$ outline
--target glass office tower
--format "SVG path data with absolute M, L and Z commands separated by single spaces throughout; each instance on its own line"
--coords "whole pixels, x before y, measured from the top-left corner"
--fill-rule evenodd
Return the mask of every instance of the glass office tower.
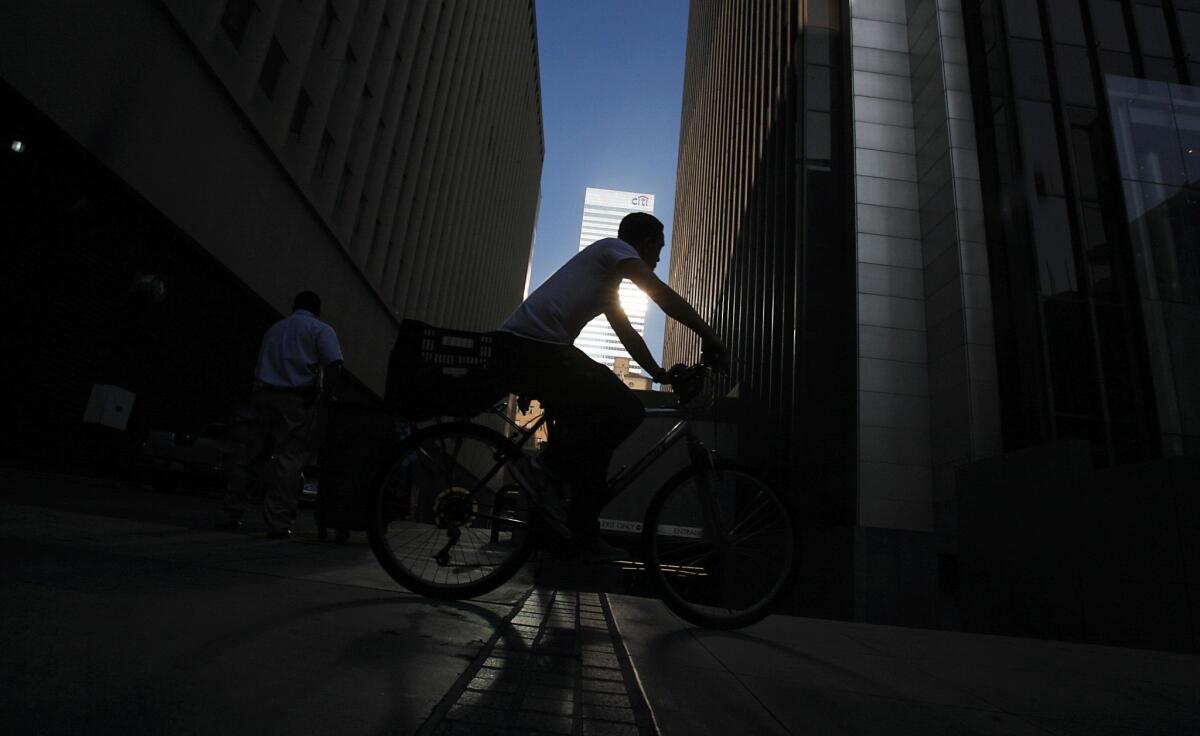
M 629 213 L 640 211 L 652 214 L 654 210 L 654 195 L 588 187 L 585 192 L 579 247 L 583 249 L 600 239 L 617 237 L 621 220 Z M 574 344 L 593 359 L 612 369 L 617 357 L 631 358 L 604 317 L 600 315 L 588 322 Z M 644 293 L 629 280 L 623 280 L 619 288 L 621 305 L 632 325 L 639 335 L 644 335 L 648 300 Z M 641 370 L 636 362 L 630 362 L 630 370 L 636 373 Z
M 1200 455 L 1200 311 L 1197 307 L 1197 213 L 1193 189 L 1200 173 L 1194 55 L 1200 48 L 1200 3 L 1178 0 L 1171 2 L 1049 2 L 994 0 L 965 7 L 976 98 L 984 189 L 991 206 L 987 222 L 1001 315 L 996 327 L 1006 447 L 1060 438 L 1086 438 L 1098 465 L 1114 465 L 1162 455 Z
M 991 467 L 993 479 L 1040 490 L 1022 510 L 1050 525 L 1029 559 L 1049 560 L 1055 553 L 1053 531 L 1091 512 L 1074 477 L 1118 467 L 1142 487 L 1167 472 L 1153 463 L 1200 453 L 1200 322 L 1195 157 L 1200 155 L 1194 82 L 1200 81 L 1200 4 L 1191 0 L 822 0 L 731 5 L 697 0 L 691 6 L 670 281 L 731 344 L 741 412 L 739 446 L 762 471 L 793 489 L 809 543 L 799 608 L 813 613 L 901 623 L 955 623 L 955 591 L 964 576 L 961 500 L 991 494 L 973 468 Z M 667 322 L 664 363 L 694 360 L 700 347 L 687 330 Z

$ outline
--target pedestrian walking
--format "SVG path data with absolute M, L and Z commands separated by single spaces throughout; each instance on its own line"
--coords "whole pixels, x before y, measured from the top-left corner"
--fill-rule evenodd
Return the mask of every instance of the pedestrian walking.
M 269 538 L 282 539 L 290 536 L 301 489 L 302 471 L 316 448 L 321 392 L 331 393 L 340 374 L 343 358 L 335 330 L 320 320 L 321 302 L 316 292 L 304 291 L 295 296 L 292 314 L 272 326 L 264 335 L 255 370 L 252 400 L 252 415 L 237 423 L 231 433 L 234 449 L 227 465 L 227 490 L 224 501 L 225 517 L 219 526 L 230 530 L 240 528 L 245 510 L 249 483 L 266 452 L 271 451 L 261 469 L 265 489 L 263 512 Z

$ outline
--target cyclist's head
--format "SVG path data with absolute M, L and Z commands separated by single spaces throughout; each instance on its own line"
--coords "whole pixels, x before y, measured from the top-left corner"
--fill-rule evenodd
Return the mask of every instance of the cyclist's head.
M 621 221 L 618 232 L 618 238 L 633 246 L 642 258 L 653 267 L 657 264 L 660 252 L 664 244 L 664 228 L 663 223 L 651 214 L 644 212 L 634 212 L 625 216 Z
M 293 303 L 293 311 L 302 309 L 310 312 L 315 316 L 320 316 L 321 306 L 321 301 L 319 295 L 311 291 L 302 291 L 295 296 Z

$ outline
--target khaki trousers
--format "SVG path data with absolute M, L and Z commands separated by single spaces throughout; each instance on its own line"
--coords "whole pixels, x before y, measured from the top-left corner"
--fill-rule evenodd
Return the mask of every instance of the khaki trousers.
M 301 395 L 262 389 L 254 394 L 253 403 L 257 413 L 257 420 L 240 423 L 231 430 L 230 439 L 235 444 L 227 465 L 227 490 L 225 498 L 225 511 L 231 519 L 240 519 L 245 511 L 248 487 L 265 450 L 268 438 L 274 439 L 272 453 L 263 466 L 262 477 L 265 488 L 263 515 L 269 531 L 281 531 L 290 529 L 295 518 L 301 489 L 301 473 L 315 449 L 317 410 L 315 405 L 306 406 Z

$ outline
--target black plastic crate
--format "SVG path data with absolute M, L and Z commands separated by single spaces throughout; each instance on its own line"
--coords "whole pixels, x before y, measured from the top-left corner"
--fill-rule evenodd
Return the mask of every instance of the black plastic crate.
M 478 333 L 438 327 L 414 320 L 404 320 L 390 358 L 385 399 L 402 416 L 417 419 L 440 415 L 472 416 L 488 408 L 507 394 L 500 357 L 502 336 L 496 333 Z

